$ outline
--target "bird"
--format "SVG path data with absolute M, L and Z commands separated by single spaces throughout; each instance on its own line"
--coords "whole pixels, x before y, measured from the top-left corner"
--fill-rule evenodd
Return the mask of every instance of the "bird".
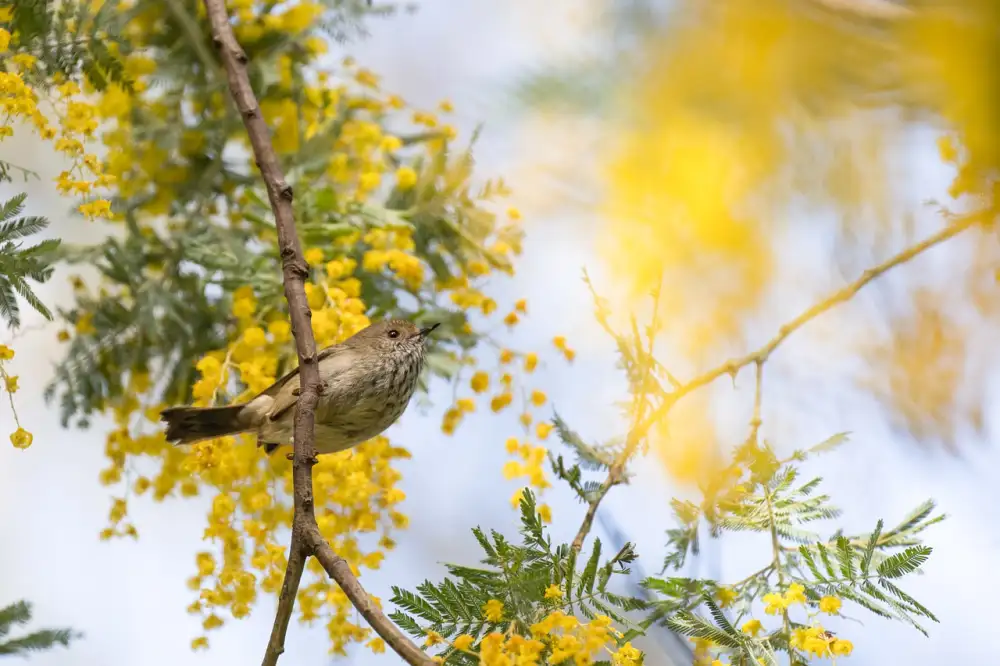
M 322 349 L 316 356 L 320 379 L 319 396 L 315 412 L 315 431 L 314 444 L 317 454 L 327 454 L 345 450 L 381 434 L 401 416 L 414 393 L 424 362 L 426 339 L 440 324 L 419 328 L 414 323 L 400 319 L 388 319 L 373 323 L 340 343 Z M 255 431 L 258 445 L 269 455 L 281 446 L 292 443 L 296 408 L 300 394 L 299 368 L 295 368 L 243 404 L 212 407 L 177 406 L 161 411 L 161 421 L 166 423 L 166 440 L 177 445 L 191 444 L 203 440 Z

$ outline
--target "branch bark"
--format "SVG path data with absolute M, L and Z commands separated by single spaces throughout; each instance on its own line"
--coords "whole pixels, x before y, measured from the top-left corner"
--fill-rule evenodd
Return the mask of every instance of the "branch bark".
M 293 454 L 294 513 L 289 557 L 272 632 L 263 660 L 263 666 L 274 666 L 282 652 L 298 586 L 308 557 L 316 556 L 330 577 L 340 586 L 356 608 L 393 650 L 412 666 L 430 666 L 434 661 L 404 635 L 379 609 L 351 571 L 346 561 L 336 554 L 320 533 L 315 517 L 312 482 L 312 468 L 316 463 L 314 440 L 315 409 L 318 401 L 319 377 L 315 342 L 311 326 L 311 312 L 306 299 L 304 287 L 308 272 L 295 226 L 292 204 L 293 191 L 286 181 L 270 139 L 270 134 L 249 81 L 246 54 L 237 41 L 231 27 L 224 0 L 204 0 L 214 43 L 225 69 L 230 92 L 247 130 L 256 162 L 265 183 L 275 220 L 282 263 L 284 291 L 288 305 L 300 369 L 300 392 L 294 427 Z

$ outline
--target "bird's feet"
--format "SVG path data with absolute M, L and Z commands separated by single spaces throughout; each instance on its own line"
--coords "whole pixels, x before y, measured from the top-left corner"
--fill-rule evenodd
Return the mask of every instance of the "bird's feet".
M 318 464 L 318 456 L 314 455 L 308 458 L 308 462 L 312 465 Z M 294 462 L 294 453 L 288 453 L 286 456 L 287 460 Z
M 328 386 L 327 382 L 321 381 L 318 387 L 318 393 L 322 395 L 322 394 L 326 393 Z M 291 395 L 298 397 L 300 396 L 302 391 L 301 386 L 294 388 Z

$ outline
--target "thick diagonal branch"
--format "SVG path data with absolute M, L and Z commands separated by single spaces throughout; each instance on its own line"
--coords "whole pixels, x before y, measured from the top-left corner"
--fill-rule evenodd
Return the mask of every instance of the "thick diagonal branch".
M 283 272 L 283 281 L 299 362 L 301 387 L 294 426 L 293 467 L 294 513 L 289 559 L 272 632 L 263 661 L 264 666 L 274 666 L 282 652 L 296 592 L 308 557 L 315 554 L 324 568 L 380 636 L 409 664 L 428 666 L 434 662 L 403 634 L 375 605 L 343 559 L 337 555 L 321 536 L 315 517 L 312 483 L 312 468 L 315 463 L 314 424 L 319 382 L 315 342 L 311 326 L 311 312 L 306 299 L 304 285 L 308 271 L 295 227 L 292 204 L 293 192 L 285 179 L 248 76 L 246 55 L 234 36 L 223 0 L 204 0 L 215 46 L 224 65 L 230 92 L 247 130 L 256 162 L 265 183 L 276 224 Z

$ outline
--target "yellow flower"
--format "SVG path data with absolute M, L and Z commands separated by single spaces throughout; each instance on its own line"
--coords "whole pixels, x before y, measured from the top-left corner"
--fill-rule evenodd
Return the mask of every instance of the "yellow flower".
M 552 584 L 547 587 L 544 594 L 544 598 L 549 599 L 558 599 L 563 597 L 563 592 L 558 585 Z
M 376 637 L 367 643 L 367 645 L 372 652 L 376 654 L 380 654 L 384 653 L 386 648 L 384 640 L 380 637 Z
M 252 316 L 256 310 L 256 301 L 251 297 L 249 298 L 237 298 L 233 301 L 232 314 L 239 319 L 246 319 Z
M 438 106 L 439 110 L 444 113 L 448 113 L 453 112 L 454 108 L 451 102 L 447 99 L 441 101 Z
M 538 439 L 543 440 L 547 439 L 554 427 L 551 423 L 540 422 L 536 424 L 536 435 Z
M 756 619 L 751 619 L 743 624 L 741 631 L 746 634 L 756 637 L 763 628 L 761 622 Z
M 355 76 L 356 81 L 363 86 L 370 88 L 377 88 L 379 80 L 378 75 L 366 69 L 360 69 Z
M 202 636 L 196 638 L 191 641 L 191 650 L 197 650 L 201 649 L 203 650 L 208 648 L 208 641 L 207 637 Z
M 266 336 L 264 330 L 256 325 L 245 330 L 243 334 L 243 342 L 249 347 L 255 349 L 263 347 L 267 344 Z
M 529 353 L 525 355 L 525 371 L 529 373 L 533 372 L 537 366 L 538 360 L 537 354 L 533 353 Z
M 461 634 L 455 638 L 452 644 L 455 649 L 462 651 L 466 651 L 470 648 L 474 641 L 474 637 L 467 634 Z
M 271 321 L 268 326 L 268 330 L 275 342 L 280 343 L 288 341 L 290 337 L 290 325 L 288 321 L 282 319 Z
M 736 599 L 738 595 L 732 588 L 725 587 L 717 588 L 715 595 L 719 605 L 721 608 L 725 608 L 731 605 Z
M 511 437 L 506 440 L 505 444 L 505 448 L 508 453 L 512 454 L 518 450 L 519 446 L 519 442 L 517 438 Z
M 819 603 L 819 608 L 821 612 L 832 614 L 837 614 L 841 607 L 842 603 L 839 598 L 832 596 L 823 596 Z
M 362 174 L 359 179 L 359 189 L 366 191 L 374 190 L 379 184 L 382 176 L 378 173 L 369 171 Z
M 82 204 L 78 206 L 78 210 L 89 219 L 93 219 L 99 217 L 110 217 L 111 213 L 111 202 L 104 199 L 99 199 L 94 201 Z
M 414 123 L 423 125 L 427 127 L 435 127 L 437 124 L 437 119 L 433 114 L 425 112 L 418 111 L 413 114 L 412 118 Z
M 323 12 L 323 6 L 317 3 L 309 2 L 300 2 L 287 10 L 279 17 L 281 30 L 293 34 L 298 34 L 306 31 Z
M 93 334 L 96 330 L 93 325 L 92 320 L 93 318 L 91 313 L 83 313 L 77 320 L 75 326 L 76 332 L 81 335 Z
M 531 402 L 536 406 L 541 406 L 545 404 L 547 400 L 547 397 L 545 393 L 539 390 L 534 390 L 531 395 Z
M 444 640 L 442 636 L 438 633 L 432 630 L 428 630 L 426 633 L 425 646 L 430 647 L 442 643 Z
M 11 37 L 11 33 L 6 30 L 7 29 L 0 28 L 0 53 L 7 51 L 10 43 Z
M 470 381 L 470 386 L 474 392 L 481 393 L 487 390 L 489 386 L 489 377 L 487 373 L 483 371 L 477 371 L 472 377 Z
M 504 606 L 502 602 L 496 599 L 490 599 L 483 607 L 484 616 L 488 622 L 499 623 L 503 617 Z
M 402 146 L 402 142 L 397 136 L 388 135 L 382 138 L 380 146 L 381 150 L 385 152 L 393 152 L 400 149 Z
M 727 664 L 718 659 L 714 659 L 711 663 L 711 666 L 729 666 L 729 664 Z
M 224 623 L 223 619 L 217 615 L 213 614 L 205 619 L 202 624 L 204 629 L 207 631 L 221 627 Z
M 511 393 L 503 393 L 492 398 L 491 403 L 491 407 L 492 411 L 497 412 L 501 411 L 511 404 L 513 397 Z
M 850 655 L 853 650 L 853 645 L 850 640 L 842 639 L 836 639 L 829 648 L 834 655 Z
M 775 615 L 788 608 L 788 602 L 784 596 L 774 593 L 768 593 L 763 596 L 762 600 L 765 604 L 765 613 L 769 615 Z
M 500 353 L 499 358 L 501 364 L 505 364 L 510 363 L 513 359 L 515 353 L 510 350 L 506 349 L 502 349 Z
M 396 176 L 397 185 L 400 189 L 405 190 L 412 188 L 417 182 L 417 174 L 415 170 L 407 166 L 402 166 L 397 169 Z
M 475 411 L 475 402 L 470 398 L 464 398 L 456 400 L 456 406 L 461 412 L 465 412 L 470 413 Z
M 792 583 L 787 590 L 785 594 L 786 603 L 787 605 L 798 604 L 804 604 L 807 600 L 804 594 L 805 587 L 798 583 Z
M 510 207 L 507 211 L 507 215 L 510 219 L 515 220 L 520 220 L 522 216 L 519 210 L 514 207 Z
M 524 474 L 524 467 L 517 461 L 512 460 L 505 463 L 502 471 L 503 475 L 506 479 L 512 479 Z
M 567 346 L 566 338 L 563 336 L 555 336 L 552 341 L 555 347 L 560 350 L 568 361 L 572 361 L 575 356 L 575 352 Z
M 309 248 L 304 254 L 304 258 L 307 264 L 314 266 L 322 264 L 324 260 L 324 254 L 322 249 L 318 248 Z
M 538 507 L 538 513 L 540 518 L 543 523 L 548 524 L 552 523 L 552 514 L 550 506 L 546 504 L 543 504 Z
M 630 642 L 628 642 L 612 654 L 612 662 L 613 666 L 637 666 L 640 662 L 642 655 L 641 651 L 633 647 Z
M 10 435 L 10 440 L 15 448 L 22 449 L 26 449 L 31 446 L 33 439 L 33 435 L 22 427 L 18 427 L 16 431 Z
M 512 327 L 516 325 L 519 321 L 519 317 L 516 311 L 511 311 L 503 320 L 508 327 Z
M 14 375 L 9 375 L 5 377 L 5 386 L 6 390 L 10 393 L 15 393 L 18 389 L 18 376 Z

